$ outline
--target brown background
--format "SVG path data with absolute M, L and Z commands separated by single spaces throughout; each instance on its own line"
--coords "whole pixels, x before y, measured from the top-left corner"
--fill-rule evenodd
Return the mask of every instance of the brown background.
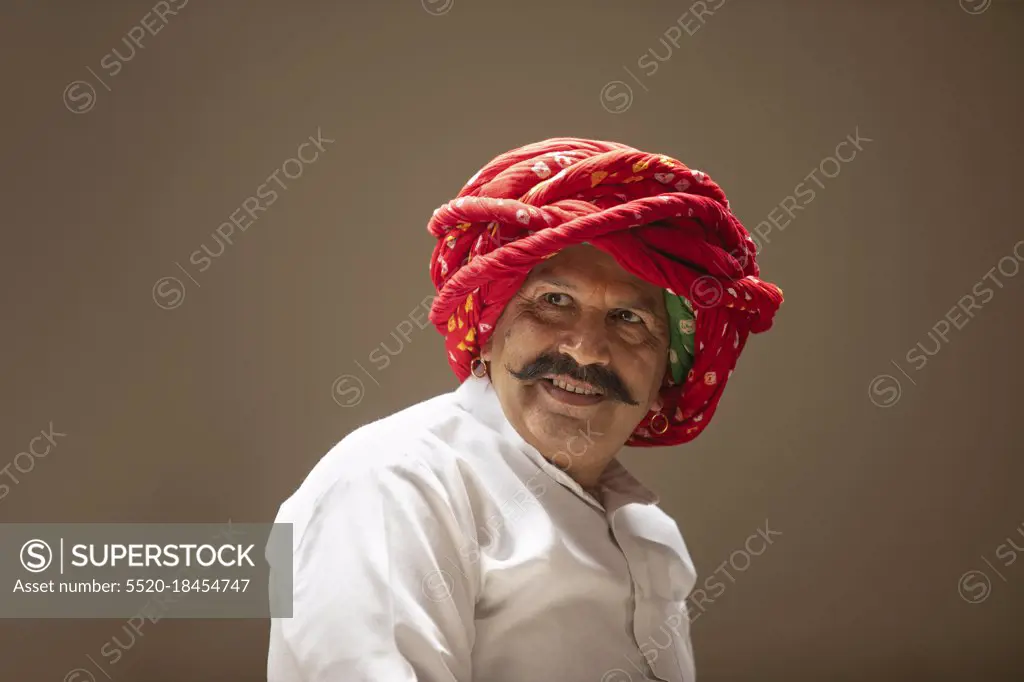
M 693 624 L 700 680 L 1008 679 L 1024 673 L 1024 558 L 1004 567 L 994 553 L 1024 522 L 1021 411 L 1024 275 L 1001 279 L 992 299 L 917 372 L 904 357 L 931 329 L 1021 238 L 1024 4 L 1002 1 L 971 15 L 954 0 L 825 3 L 728 1 L 690 36 L 648 77 L 636 62 L 687 11 L 690 3 L 441 2 L 192 2 L 111 78 L 99 62 L 146 13 L 152 3 L 11 2 L 0 32 L 4 46 L 2 314 L 2 466 L 50 423 L 68 436 L 0 501 L 2 522 L 268 521 L 318 458 L 353 428 L 455 386 L 435 330 L 417 330 L 384 371 L 367 359 L 431 290 L 425 222 L 484 162 L 512 147 L 560 134 L 614 140 L 676 157 L 714 177 L 751 230 L 855 129 L 871 140 L 784 230 L 771 233 L 760 257 L 763 276 L 783 287 L 787 298 L 772 332 L 751 338 L 711 428 L 686 447 L 624 453 L 623 460 L 656 489 L 683 530 L 703 580 L 765 522 L 782 534 Z M 265 676 L 267 624 L 259 621 L 164 621 L 151 626 L 108 674 L 114 681 L 255 680 Z M 10 621 L 0 625 L 2 680 L 60 680 L 120 632 L 120 621 Z M 335 142 L 203 273 L 187 260 L 211 234 L 318 127 Z M 868 382 L 890 372 L 903 383 L 899 401 L 883 410 L 869 401 Z M 361 375 L 366 392 L 359 404 L 343 408 L 332 399 L 332 383 L 343 374 Z M 183 279 L 186 299 L 172 311 L 156 306 L 152 286 L 166 275 Z M 97 88 L 92 109 L 76 115 L 61 100 L 66 85 L 81 78 Z M 960 597 L 958 579 L 974 568 L 989 573 L 992 591 L 978 604 Z M 615 115 L 602 107 L 601 88 L 615 79 L 632 85 L 631 107 Z

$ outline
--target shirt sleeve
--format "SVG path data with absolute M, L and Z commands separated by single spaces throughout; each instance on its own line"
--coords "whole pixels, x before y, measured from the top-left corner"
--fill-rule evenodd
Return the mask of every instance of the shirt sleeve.
M 406 459 L 400 463 L 366 469 L 339 480 L 319 499 L 294 553 L 293 618 L 281 620 L 280 631 L 304 682 L 470 682 L 476 595 L 479 589 L 478 562 L 470 561 L 475 527 L 467 508 L 449 492 L 452 488 L 426 465 Z

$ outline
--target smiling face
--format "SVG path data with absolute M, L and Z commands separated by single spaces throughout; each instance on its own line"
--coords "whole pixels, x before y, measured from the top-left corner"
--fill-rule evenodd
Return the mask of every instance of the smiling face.
M 551 460 L 560 452 L 575 456 L 587 447 L 586 460 L 608 460 L 615 454 L 649 410 L 661 408 L 657 397 L 666 370 L 669 334 L 663 290 L 623 270 L 610 255 L 588 244 L 567 248 L 535 267 L 503 312 L 481 355 L 489 362 L 491 379 L 507 418 L 525 440 Z M 565 454 L 558 463 L 565 468 Z M 593 436 L 581 440 L 580 433 Z

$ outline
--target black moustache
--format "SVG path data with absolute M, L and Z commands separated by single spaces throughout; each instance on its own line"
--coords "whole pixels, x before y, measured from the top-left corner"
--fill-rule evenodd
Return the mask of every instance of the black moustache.
M 514 377 L 522 381 L 540 379 L 548 375 L 558 375 L 568 377 L 577 381 L 589 384 L 602 390 L 605 396 L 631 406 L 639 405 L 616 373 L 602 365 L 591 365 L 581 366 L 570 356 L 564 354 L 544 353 L 518 371 L 506 366 L 507 371 Z

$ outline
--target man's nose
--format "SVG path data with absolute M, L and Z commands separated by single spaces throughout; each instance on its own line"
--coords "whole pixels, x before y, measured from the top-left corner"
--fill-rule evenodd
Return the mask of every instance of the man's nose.
M 589 311 L 576 316 L 571 324 L 562 331 L 558 347 L 559 352 L 569 355 L 581 366 L 594 364 L 599 365 L 608 365 L 611 359 L 609 333 L 607 322 L 607 317 L 603 311 L 597 312 Z

